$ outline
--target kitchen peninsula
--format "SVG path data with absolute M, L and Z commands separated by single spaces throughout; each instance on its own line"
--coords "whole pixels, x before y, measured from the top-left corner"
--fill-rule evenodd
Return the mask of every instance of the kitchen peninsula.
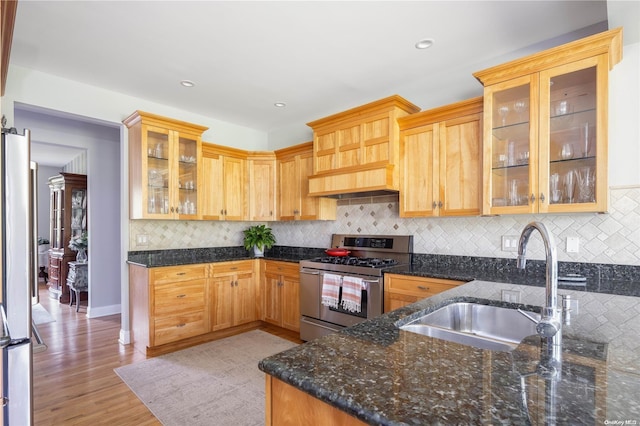
M 551 387 L 538 366 L 542 360 L 540 342 L 537 336 L 529 336 L 512 352 L 485 350 L 424 336 L 401 330 L 396 326 L 455 301 L 476 301 L 480 303 L 500 305 L 502 290 L 520 291 L 522 302 L 530 307 L 543 305 L 544 289 L 539 287 L 480 281 L 472 282 L 352 327 L 262 360 L 259 368 L 267 374 L 267 425 L 299 424 L 313 412 L 354 424 L 481 424 L 496 423 L 519 424 L 543 424 L 552 420 L 548 402 L 552 401 L 557 424 L 601 424 L 605 421 L 640 421 L 640 358 L 637 347 L 640 337 L 640 298 L 578 291 L 561 290 L 579 300 L 579 313 L 573 316 L 571 325 L 565 327 L 561 380 Z

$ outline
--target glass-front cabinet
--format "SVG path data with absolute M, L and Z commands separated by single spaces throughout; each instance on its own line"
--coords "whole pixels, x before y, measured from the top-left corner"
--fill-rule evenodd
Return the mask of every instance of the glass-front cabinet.
M 50 243 L 48 267 L 49 278 L 47 284 L 52 297 L 57 299 L 62 303 L 69 303 L 69 290 L 66 284 L 68 269 L 68 262 L 76 260 L 77 252 L 69 248 L 69 243 L 72 238 L 80 237 L 88 228 L 87 218 L 88 216 L 87 175 L 63 172 L 58 175 L 49 178 L 48 183 L 50 190 Z
M 202 213 L 199 207 L 202 194 L 199 193 L 201 178 L 201 134 L 208 128 L 138 111 L 124 121 L 129 129 L 130 199 L 130 219 L 198 219 Z
M 510 69 L 508 64 L 474 74 L 484 85 L 483 214 L 503 214 L 565 212 L 603 212 L 607 210 L 607 137 L 608 71 L 620 58 L 619 45 L 620 30 L 612 30 L 513 62 Z

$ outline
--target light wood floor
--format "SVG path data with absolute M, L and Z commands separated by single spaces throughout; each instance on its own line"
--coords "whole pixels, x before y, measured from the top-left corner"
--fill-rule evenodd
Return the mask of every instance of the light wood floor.
M 39 325 L 38 329 L 47 346 L 47 351 L 34 354 L 34 421 L 36 426 L 57 425 L 161 425 L 158 421 L 135 395 L 114 372 L 114 368 L 144 360 L 146 356 L 133 349 L 132 345 L 122 345 L 118 343 L 120 327 L 120 315 L 88 319 L 86 315 L 86 302 L 81 302 L 80 312 L 49 298 L 47 288 L 41 285 L 40 302 L 57 321 Z M 280 336 L 279 329 L 265 326 L 264 330 Z M 290 336 L 281 335 L 292 340 Z

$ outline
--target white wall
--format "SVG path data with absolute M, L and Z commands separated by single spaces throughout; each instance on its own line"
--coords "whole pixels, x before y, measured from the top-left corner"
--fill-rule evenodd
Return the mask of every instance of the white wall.
M 610 72 L 609 109 L 609 185 L 614 186 L 640 185 L 640 46 L 640 42 L 624 46 L 623 53 L 623 60 Z

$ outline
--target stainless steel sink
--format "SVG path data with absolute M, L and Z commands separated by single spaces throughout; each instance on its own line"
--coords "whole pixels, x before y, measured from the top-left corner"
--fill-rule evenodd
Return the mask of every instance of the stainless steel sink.
M 403 330 L 445 340 L 489 350 L 512 351 L 525 337 L 536 334 L 536 324 L 515 309 L 467 302 L 458 302 L 447 305 L 399 327 Z M 540 314 L 526 311 L 528 315 L 539 320 Z

